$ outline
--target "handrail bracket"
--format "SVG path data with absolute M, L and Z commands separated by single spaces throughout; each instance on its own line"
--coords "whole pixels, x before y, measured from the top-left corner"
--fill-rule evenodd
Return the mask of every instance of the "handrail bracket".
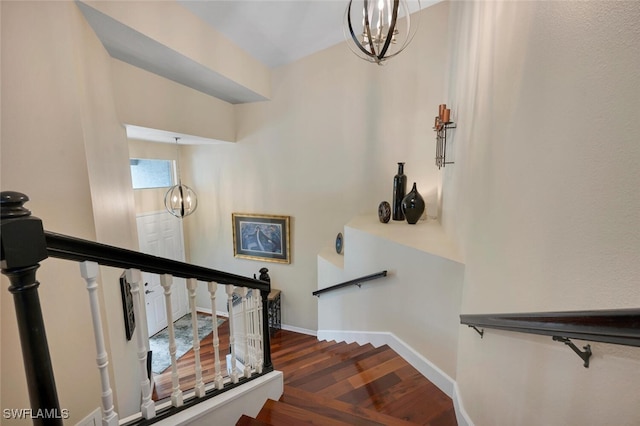
M 565 344 L 571 348 L 584 362 L 583 366 L 586 368 L 589 368 L 589 360 L 592 354 L 591 348 L 589 344 L 583 347 L 584 351 L 582 351 L 568 338 L 563 337 L 559 336 L 552 336 L 553 340 L 561 342 Z
M 478 329 L 475 325 L 467 325 L 471 328 L 472 328 L 480 335 L 481 339 L 483 338 L 484 330 L 483 328 L 482 330 Z

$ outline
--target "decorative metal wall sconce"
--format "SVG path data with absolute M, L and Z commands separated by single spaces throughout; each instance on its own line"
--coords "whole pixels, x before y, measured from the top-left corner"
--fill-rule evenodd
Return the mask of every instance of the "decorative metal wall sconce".
M 446 104 L 441 104 L 439 107 L 439 115 L 435 117 L 434 130 L 436 133 L 436 151 L 435 164 L 439 169 L 447 164 L 454 164 L 454 162 L 447 162 L 446 158 L 447 142 L 447 130 L 457 128 L 454 122 L 450 121 L 450 109 L 446 108 Z

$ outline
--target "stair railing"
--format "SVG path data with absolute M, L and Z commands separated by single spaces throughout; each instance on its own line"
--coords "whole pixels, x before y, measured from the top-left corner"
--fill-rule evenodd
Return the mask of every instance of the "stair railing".
M 23 205 L 30 199 L 25 195 L 17 192 L 7 191 L 0 194 L 1 219 L 0 240 L 1 252 L 0 265 L 2 273 L 10 279 L 9 291 L 13 294 L 31 409 L 50 414 L 46 420 L 47 425 L 61 425 L 63 416 L 60 408 L 38 292 L 39 283 L 36 279 L 36 271 L 42 261 L 49 257 L 79 262 L 81 276 L 86 282 L 91 310 L 97 356 L 96 360 L 102 388 L 102 413 L 103 425 L 153 423 L 272 371 L 267 312 L 267 298 L 270 291 L 270 283 L 254 279 L 45 231 L 41 220 L 33 216 Z M 139 415 L 120 421 L 115 410 L 107 367 L 108 361 L 98 297 L 98 265 L 125 269 L 127 282 L 131 285 L 134 315 L 139 322 L 135 329 L 139 367 L 141 404 Z M 157 403 L 151 399 L 151 385 L 147 369 L 148 342 L 145 335 L 146 321 L 143 309 L 145 303 L 141 272 L 160 274 L 166 304 L 172 376 L 172 390 L 170 403 Z M 196 381 L 193 396 L 185 398 L 179 384 L 171 303 L 171 295 L 174 277 L 186 278 L 190 309 L 193 321 L 195 368 Z M 213 381 L 208 384 L 203 383 L 200 359 L 200 337 L 197 332 L 195 292 L 198 281 L 206 282 L 211 301 L 215 374 Z M 217 328 L 215 294 L 219 285 L 223 286 L 229 298 L 229 314 L 231 365 L 223 370 Z M 235 348 L 241 348 L 244 355 L 242 372 L 236 369 Z M 231 301 L 234 295 L 241 298 L 243 306 L 235 307 Z M 234 321 L 241 317 L 241 331 L 234 330 Z M 34 424 L 41 424 L 44 419 L 34 419 Z
M 640 309 L 615 309 L 607 310 L 544 312 L 497 314 L 466 314 L 460 315 L 460 322 L 474 329 L 482 338 L 484 334 L 484 328 L 504 330 L 514 332 L 552 336 L 553 340 L 563 343 L 571 348 L 582 360 L 585 368 L 589 368 L 589 360 L 592 354 L 590 345 L 585 345 L 581 351 L 570 339 L 574 338 L 580 340 L 640 347 Z
M 312 292 L 312 295 L 315 296 L 320 297 L 321 294 L 332 291 L 349 286 L 355 285 L 361 287 L 362 283 L 368 281 L 373 280 L 387 276 L 387 271 L 385 270 L 380 272 L 372 274 L 358 278 L 350 280 L 337 284 L 321 289 Z

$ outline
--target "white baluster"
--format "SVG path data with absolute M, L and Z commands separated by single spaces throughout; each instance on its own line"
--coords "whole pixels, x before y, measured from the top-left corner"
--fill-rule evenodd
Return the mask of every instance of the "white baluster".
M 241 343 L 243 346 L 244 359 L 243 360 L 244 365 L 244 369 L 243 373 L 244 377 L 249 378 L 251 374 L 249 347 L 249 327 L 250 315 L 248 303 L 247 298 L 248 290 L 246 287 L 242 287 L 239 292 L 242 298 L 243 315 L 244 319 L 243 324 L 244 331 L 243 340 Z
M 210 294 L 211 306 L 212 311 L 213 331 L 213 346 L 214 350 L 215 362 L 214 368 L 215 368 L 214 382 L 216 389 L 223 389 L 223 378 L 221 372 L 221 368 L 219 350 L 219 340 L 217 323 L 216 308 L 215 298 L 216 298 L 217 282 L 208 282 L 208 290 Z
M 256 294 L 255 300 L 256 306 L 256 340 L 257 338 L 256 350 L 257 364 L 256 369 L 258 373 L 262 373 L 264 363 L 263 344 L 262 315 L 262 299 L 261 292 L 256 290 L 255 292 Z
M 257 342 L 256 335 L 256 317 L 255 296 L 256 290 L 251 290 L 251 297 L 248 298 L 249 311 L 249 346 L 251 366 L 252 369 L 255 369 L 257 365 L 257 361 L 256 357 L 257 351 L 256 346 Z
M 196 297 L 197 280 L 193 278 L 189 278 L 187 281 L 187 285 L 189 296 L 189 304 L 192 318 L 193 340 L 193 347 L 195 359 L 195 372 L 196 380 L 194 389 L 196 397 L 203 397 L 205 394 L 205 388 L 202 376 L 202 370 L 200 356 L 200 338 L 198 332 L 198 321 L 195 301 Z
M 151 390 L 150 381 L 147 372 L 147 346 L 145 340 L 144 330 L 139 325 L 136 329 L 136 335 L 138 346 L 138 358 L 140 366 L 139 369 L 140 374 L 142 399 L 141 406 L 141 414 L 143 418 L 148 419 L 155 417 L 155 405 L 151 398 Z M 142 279 L 140 270 L 134 269 L 128 269 L 126 272 L 126 279 L 131 285 L 131 291 L 133 298 L 134 315 L 136 319 L 142 318 L 142 308 L 144 301 L 140 291 L 140 283 Z
M 177 347 L 175 337 L 174 323 L 171 296 L 173 279 L 172 275 L 164 274 L 160 276 L 161 285 L 164 290 L 166 314 L 167 317 L 169 341 L 169 350 L 171 362 L 172 391 L 171 398 L 172 406 L 179 407 L 183 405 L 183 395 L 179 385 L 179 379 L 177 367 L 176 353 Z
M 231 356 L 231 371 L 230 376 L 232 383 L 238 383 L 238 378 L 236 364 L 235 344 L 234 329 L 233 306 L 233 293 L 234 289 L 233 285 L 225 285 L 226 289 L 228 305 L 229 317 L 229 325 L 230 333 L 229 337 Z
M 86 261 L 80 263 L 81 276 L 85 279 L 88 292 L 93 325 L 97 357 L 96 361 L 100 374 L 102 393 L 102 422 L 103 426 L 115 426 L 119 424 L 118 415 L 114 410 L 113 399 L 113 394 L 110 385 L 108 369 L 108 355 L 106 351 L 101 317 L 99 300 L 97 292 L 98 286 L 96 278 L 98 273 L 98 263 Z

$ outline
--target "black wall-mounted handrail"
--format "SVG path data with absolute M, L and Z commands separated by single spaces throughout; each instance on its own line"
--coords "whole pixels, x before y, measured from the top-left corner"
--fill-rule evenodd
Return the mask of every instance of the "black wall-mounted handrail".
M 589 366 L 589 358 L 591 354 L 590 344 L 584 347 L 584 351 L 580 351 L 569 339 L 573 338 L 588 341 L 640 347 L 640 309 L 619 309 L 611 310 L 573 311 L 497 314 L 466 314 L 460 315 L 460 323 L 473 328 L 483 337 L 484 331 L 478 328 L 498 329 L 515 332 L 552 336 L 554 341 L 558 341 L 566 344 L 583 359 L 585 368 Z
M 385 270 L 380 272 L 344 282 L 325 288 L 312 292 L 312 296 L 319 296 L 320 294 L 335 290 L 341 288 L 349 286 L 354 285 L 360 286 L 362 282 L 368 281 L 387 276 L 387 271 Z

